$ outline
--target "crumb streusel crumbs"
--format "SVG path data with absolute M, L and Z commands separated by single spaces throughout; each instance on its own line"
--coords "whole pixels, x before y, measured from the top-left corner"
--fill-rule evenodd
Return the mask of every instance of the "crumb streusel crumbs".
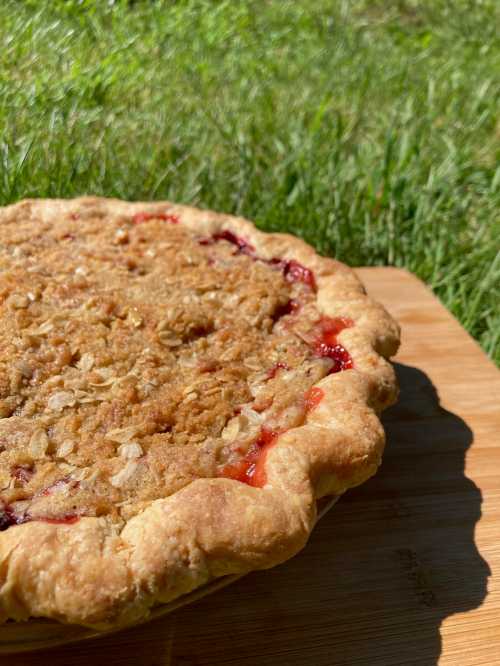
M 81 515 L 112 514 L 127 520 L 152 500 L 170 495 L 196 478 L 216 476 L 240 463 L 264 430 L 280 432 L 304 421 L 308 389 L 327 373 L 351 367 L 346 350 L 335 350 L 335 325 L 327 324 L 316 309 L 313 274 L 296 262 L 260 261 L 250 245 L 229 233 L 208 239 L 187 229 L 173 215 L 136 215 L 132 217 L 101 217 L 89 210 L 86 216 L 69 216 L 53 225 L 30 218 L 0 227 L 0 498 L 4 506 L 0 529 L 28 520 L 72 521 Z

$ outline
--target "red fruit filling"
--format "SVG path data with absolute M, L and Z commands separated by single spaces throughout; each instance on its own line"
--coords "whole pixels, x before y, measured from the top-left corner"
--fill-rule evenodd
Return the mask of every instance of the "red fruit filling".
M 271 430 L 263 425 L 258 439 L 252 445 L 244 457 L 237 463 L 226 465 L 222 471 L 222 476 L 242 482 L 254 487 L 262 487 L 266 482 L 266 478 L 264 468 L 264 464 L 266 453 L 284 431 L 280 430 Z
M 73 524 L 79 521 L 80 516 L 75 514 L 66 514 L 61 517 L 56 518 L 52 518 L 46 517 L 38 519 L 50 524 Z
M 32 465 L 17 465 L 12 468 L 12 477 L 17 480 L 23 483 L 28 483 L 31 479 L 34 473 L 34 469 Z
M 4 504 L 0 511 L 0 531 L 4 531 L 13 526 L 22 524 L 33 521 L 40 521 L 52 524 L 72 524 L 77 522 L 81 516 L 76 514 L 71 513 L 65 514 L 59 517 L 40 517 L 32 518 L 29 513 L 17 514 L 13 508 L 8 504 Z
M 278 305 L 272 315 L 272 321 L 276 322 L 282 317 L 296 313 L 300 308 L 300 303 L 294 299 L 290 299 L 286 304 Z
M 255 250 L 254 246 L 244 239 L 236 235 L 227 229 L 222 231 L 214 234 L 213 237 L 214 241 L 224 240 L 236 246 L 238 251 L 236 252 L 246 254 L 252 256 Z
M 166 221 L 173 224 L 178 224 L 180 221 L 179 217 L 176 215 L 164 213 L 138 213 L 133 216 L 132 220 L 134 224 L 139 224 L 143 223 L 152 219 L 157 219 L 161 220 Z
M 0 501 L 0 531 L 4 531 L 13 526 L 33 521 L 41 521 L 53 524 L 71 524 L 77 522 L 81 516 L 73 513 L 65 514 L 61 516 L 49 517 L 37 517 L 33 518 L 27 510 L 22 513 L 17 513 L 14 507 Z M 41 496 L 49 496 L 64 487 L 68 487 L 73 490 L 79 486 L 79 482 L 69 477 L 63 477 L 37 492 L 34 497 Z M 28 483 L 31 479 L 34 473 L 34 467 L 31 465 L 17 465 L 12 468 L 12 477 L 24 483 Z
M 301 282 L 310 287 L 314 291 L 316 291 L 316 282 L 313 272 L 295 260 L 287 260 L 283 269 L 285 277 L 289 282 Z
M 254 256 L 255 250 L 254 246 L 247 241 L 243 238 L 238 236 L 232 232 L 228 230 L 223 230 L 212 235 L 212 242 L 224 240 L 236 246 L 236 253 L 245 254 L 249 256 Z M 205 242 L 201 244 L 209 244 L 211 243 Z
M 313 346 L 315 354 L 320 357 L 332 359 L 333 364 L 328 374 L 330 374 L 353 368 L 353 361 L 346 349 L 337 342 L 337 336 L 340 331 L 353 325 L 352 320 L 345 318 L 337 318 L 323 317 L 320 322 L 320 332 Z
M 282 271 L 287 281 L 292 283 L 295 282 L 301 282 L 309 287 L 314 291 L 316 291 L 317 287 L 313 271 L 307 268 L 295 260 L 286 260 L 277 258 L 273 258 L 266 263 L 278 266 Z
M 269 260 L 263 259 L 255 255 L 255 247 L 243 238 L 228 230 L 224 230 L 214 234 L 209 238 L 203 238 L 198 241 L 200 245 L 211 245 L 218 241 L 224 240 L 236 246 L 237 249 L 235 254 L 245 254 L 258 261 L 262 261 L 271 265 L 277 266 L 283 273 L 287 282 L 301 282 L 315 291 L 317 287 L 313 271 L 307 268 L 295 260 L 288 260 L 277 258 L 273 258 Z
M 289 366 L 286 363 L 278 362 L 269 370 L 267 375 L 267 379 L 271 379 L 275 377 L 277 373 L 280 369 L 286 370 L 290 370 Z
M 0 531 L 4 531 L 12 526 L 21 524 L 29 520 L 25 514 L 21 515 L 16 514 L 13 508 L 9 504 L 4 504 L 0 511 Z
M 243 458 L 239 462 L 227 465 L 222 469 L 222 476 L 242 482 L 255 487 L 262 487 L 266 481 L 264 467 L 265 455 L 269 449 L 276 441 L 283 430 L 271 430 L 263 425 L 258 439 L 254 442 Z M 338 318 L 322 317 L 319 324 L 320 331 L 313 343 L 313 349 L 316 355 L 323 358 L 329 358 L 333 363 L 329 373 L 330 374 L 353 368 L 352 360 L 346 349 L 337 342 L 337 336 L 339 332 L 353 325 L 352 320 L 345 318 Z M 304 396 L 306 413 L 316 408 L 324 397 L 324 391 L 318 387 L 311 387 Z M 280 369 L 290 370 L 285 363 L 279 362 L 268 371 L 267 379 L 273 379 Z
M 305 402 L 306 412 L 309 412 L 316 408 L 324 397 L 324 392 L 321 388 L 317 387 L 312 387 L 305 395 Z

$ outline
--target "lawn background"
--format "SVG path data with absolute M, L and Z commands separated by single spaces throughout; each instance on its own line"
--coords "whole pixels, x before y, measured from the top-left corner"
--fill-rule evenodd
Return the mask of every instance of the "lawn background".
M 266 230 L 287 230 L 302 236 L 320 251 L 355 265 L 403 265 L 426 281 L 498 364 L 500 360 L 500 220 L 500 3 L 496 1 L 324 0 L 139 1 L 134 2 L 1 0 L 0 11 L 0 205 L 26 197 L 68 197 L 88 193 L 132 199 L 169 199 L 244 215 Z

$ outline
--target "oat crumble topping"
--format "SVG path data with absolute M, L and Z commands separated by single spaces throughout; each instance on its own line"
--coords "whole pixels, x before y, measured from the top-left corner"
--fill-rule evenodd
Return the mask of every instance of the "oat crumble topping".
M 50 224 L 32 218 L 0 227 L 0 509 L 0 530 L 28 520 L 73 521 L 80 516 L 109 515 L 126 521 L 155 499 L 168 496 L 199 477 L 215 477 L 239 464 L 263 432 L 281 432 L 302 423 L 306 415 L 309 388 L 329 372 L 352 367 L 344 349 L 334 358 L 331 351 L 335 325 L 326 324 L 316 308 L 314 277 L 296 262 L 264 261 L 256 257 L 250 244 L 223 234 L 207 239 L 184 227 L 174 215 L 148 214 L 103 218 L 90 210 L 76 218 L 73 214 Z

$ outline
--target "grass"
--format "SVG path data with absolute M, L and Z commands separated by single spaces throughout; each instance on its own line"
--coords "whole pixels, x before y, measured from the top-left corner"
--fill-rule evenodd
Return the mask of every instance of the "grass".
M 424 279 L 498 364 L 500 360 L 500 290 L 499 225 L 500 183 L 500 43 L 499 39 L 500 5 L 496 0 L 354 0 L 168 1 L 107 2 L 103 0 L 1 0 L 0 17 L 0 204 L 26 197 L 69 197 L 87 192 L 131 199 L 166 198 L 245 215 L 267 230 L 289 230 L 305 238 L 319 250 L 352 264 L 404 266 Z

